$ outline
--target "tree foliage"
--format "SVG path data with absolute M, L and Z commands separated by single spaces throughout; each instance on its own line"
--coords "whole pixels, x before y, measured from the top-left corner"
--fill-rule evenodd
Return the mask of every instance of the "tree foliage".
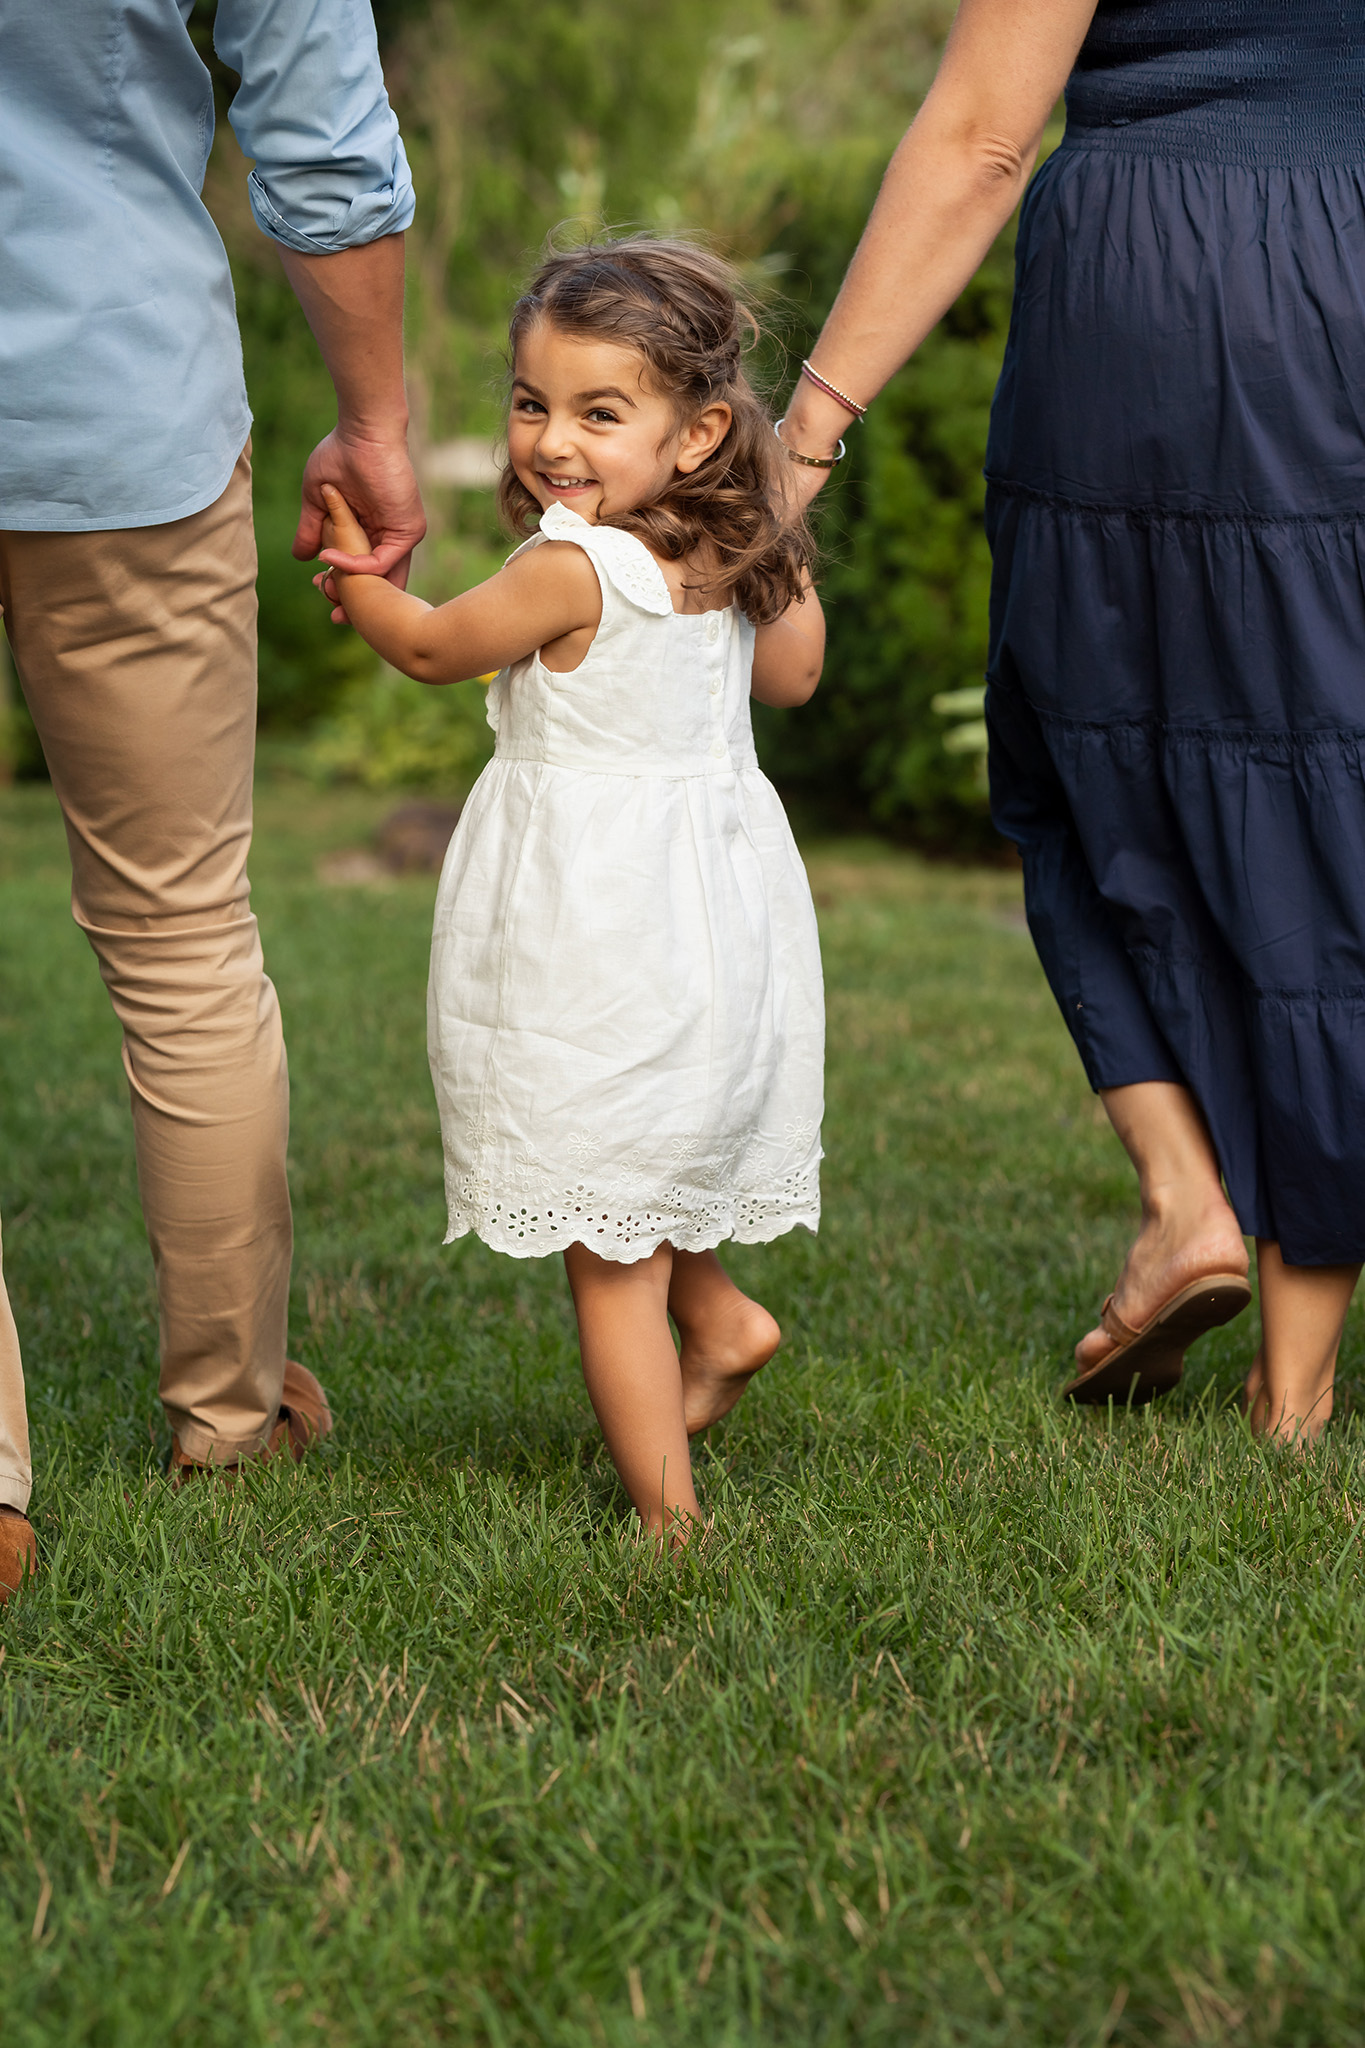
M 647 10 L 616 0 L 374 0 L 387 79 L 414 171 L 419 211 L 408 241 L 410 386 L 417 450 L 458 434 L 495 434 L 499 421 L 507 306 L 547 236 L 639 225 L 708 235 L 742 265 L 771 329 L 759 367 L 779 398 L 833 298 L 890 151 L 927 85 L 952 10 L 946 0 L 654 0 Z M 849 437 L 849 461 L 821 502 L 830 649 L 822 691 L 799 717 L 759 714 L 760 750 L 782 787 L 831 819 L 867 822 L 941 846 L 979 847 L 988 841 L 977 762 L 950 749 L 932 699 L 979 681 L 984 657 L 988 571 L 980 476 L 988 410 L 1008 316 L 1008 236 L 964 298 Z M 221 118 L 206 194 L 233 259 L 255 433 L 256 509 L 261 565 L 261 711 L 275 728 L 370 724 L 385 703 L 395 719 L 416 717 L 404 692 L 376 688 L 374 660 L 353 636 L 331 628 L 305 568 L 289 556 L 302 462 L 333 416 L 329 384 L 270 244 L 255 228 L 245 201 L 245 167 Z M 422 589 L 438 600 L 490 569 L 500 545 L 488 497 L 437 489 L 427 492 L 433 531 L 417 569 Z M 211 54 L 213 0 L 196 0 L 190 26 L 225 110 L 236 82 Z M 394 734 L 391 758 L 409 759 L 420 735 Z

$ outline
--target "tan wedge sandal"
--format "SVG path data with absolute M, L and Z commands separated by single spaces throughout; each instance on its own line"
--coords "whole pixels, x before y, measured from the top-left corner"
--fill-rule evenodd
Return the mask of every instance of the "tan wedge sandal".
M 1209 1330 L 1224 1325 L 1243 1311 L 1251 1301 L 1251 1287 L 1244 1277 L 1219 1272 L 1194 1281 L 1172 1296 L 1140 1330 L 1134 1330 L 1116 1312 L 1112 1293 L 1105 1302 L 1099 1323 L 1117 1346 L 1065 1386 L 1061 1397 L 1078 1403 L 1101 1404 L 1113 1399 L 1117 1404 L 1142 1405 L 1173 1388 L 1181 1379 L 1186 1349 Z

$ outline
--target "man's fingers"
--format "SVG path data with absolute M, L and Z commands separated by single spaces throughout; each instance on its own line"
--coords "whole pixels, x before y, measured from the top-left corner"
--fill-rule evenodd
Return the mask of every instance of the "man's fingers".
M 376 573 L 390 580 L 395 580 L 395 573 L 402 567 L 404 585 L 406 581 L 406 565 L 416 543 L 414 537 L 409 534 L 375 542 L 372 549 L 373 559 L 378 565 Z
M 310 560 L 316 558 L 321 541 L 324 515 L 323 509 L 305 503 L 291 547 L 293 558 L 300 560 Z

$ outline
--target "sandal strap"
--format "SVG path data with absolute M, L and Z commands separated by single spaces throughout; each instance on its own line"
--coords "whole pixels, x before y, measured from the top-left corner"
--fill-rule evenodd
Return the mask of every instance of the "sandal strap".
M 1125 1346 L 1135 1341 L 1139 1333 L 1125 1322 L 1114 1307 L 1115 1296 L 1111 1293 L 1107 1298 L 1101 1311 L 1100 1324 L 1107 1334 L 1120 1346 Z

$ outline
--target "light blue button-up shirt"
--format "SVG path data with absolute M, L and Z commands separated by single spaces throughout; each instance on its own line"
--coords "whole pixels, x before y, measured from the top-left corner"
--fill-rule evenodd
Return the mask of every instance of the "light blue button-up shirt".
M 161 524 L 205 508 L 224 490 L 251 426 L 232 289 L 225 249 L 200 196 L 214 125 L 211 81 L 186 32 L 193 0 L 0 0 L 0 529 L 76 531 Z M 385 94 L 368 0 L 218 0 L 214 45 L 242 81 L 229 115 L 243 152 L 254 161 L 249 194 L 258 225 L 289 248 L 312 254 L 334 253 L 407 227 L 413 215 L 412 187 L 397 125 Z

